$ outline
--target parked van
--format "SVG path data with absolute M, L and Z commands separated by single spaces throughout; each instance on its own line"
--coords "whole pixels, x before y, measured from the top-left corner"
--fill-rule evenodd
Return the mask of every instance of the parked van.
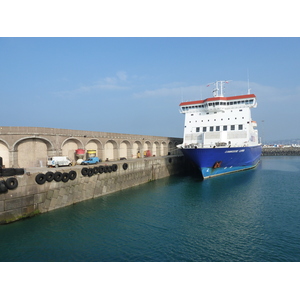
M 72 161 L 66 156 L 57 156 L 55 157 L 48 157 L 47 166 L 50 167 L 69 166 L 73 165 L 72 164 Z
M 94 164 L 101 162 L 101 160 L 97 157 L 92 157 L 82 162 L 81 165 L 85 165 Z

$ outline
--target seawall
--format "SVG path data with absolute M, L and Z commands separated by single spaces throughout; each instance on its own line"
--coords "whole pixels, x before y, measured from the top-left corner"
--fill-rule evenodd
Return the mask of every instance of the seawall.
M 271 147 L 269 148 L 263 148 L 262 153 L 263 156 L 295 156 L 300 155 L 300 147 Z
M 0 178 L 2 180 L 9 180 L 9 178 L 16 178 L 10 181 L 17 182 L 17 187 L 13 186 L 5 192 L 0 193 L 0 224 L 5 224 L 38 214 L 47 212 L 83 201 L 95 198 L 154 180 L 184 172 L 188 165 L 182 155 L 173 155 L 171 156 L 144 158 L 129 160 L 103 163 L 91 166 L 77 166 L 61 168 L 38 168 L 26 169 L 24 174 L 5 177 Z M 46 175 L 47 172 L 53 172 L 52 176 L 48 174 L 48 182 L 42 174 Z M 65 174 L 62 180 L 58 181 L 60 176 L 57 172 Z M 72 173 L 71 178 L 67 175 Z

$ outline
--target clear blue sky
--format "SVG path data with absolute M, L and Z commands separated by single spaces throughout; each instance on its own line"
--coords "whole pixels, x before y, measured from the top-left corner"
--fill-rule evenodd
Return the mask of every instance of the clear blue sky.
M 267 141 L 289 138 L 300 138 L 300 83 L 299 79 L 300 61 L 300 38 L 221 38 L 215 37 L 171 38 L 19 38 L 1 37 L 0 42 L 0 99 L 2 108 L 0 126 L 27 126 L 48 127 L 163 136 L 182 137 L 183 133 L 184 116 L 178 112 L 179 102 L 210 97 L 212 89 L 205 85 L 216 80 L 232 80 L 226 87 L 226 96 L 247 93 L 247 73 L 249 73 L 251 92 L 257 95 L 258 107 L 252 110 L 253 119 L 258 122 L 260 135 Z
M 158 0 L 149 1 L 129 0 L 98 1 L 54 0 L 50 2 L 31 0 L 24 1 L 14 0 L 0 3 L 0 99 L 1 107 L 0 126 L 37 126 L 151 135 L 183 137 L 184 116 L 179 114 L 178 107 L 181 101 L 211 97 L 211 89 L 206 87 L 207 83 L 219 80 L 232 80 L 226 87 L 226 96 L 247 92 L 247 73 L 249 73 L 251 92 L 256 93 L 259 104 L 253 111 L 253 118 L 258 122 L 260 134 L 266 141 L 287 138 L 300 138 L 299 128 L 300 94 L 299 72 L 300 66 L 299 13 L 294 1 L 276 2 L 271 3 L 255 0 L 248 3 L 236 1 L 204 1 L 188 0 L 184 1 Z M 198 284 L 191 285 L 196 276 L 189 276 L 195 269 L 184 269 L 185 279 L 174 272 L 163 270 L 166 279 L 159 287 L 167 287 L 166 294 L 193 296 L 199 293 Z M 264 273 L 267 282 L 265 296 L 284 294 L 289 290 L 294 280 L 285 274 L 293 274 L 293 270 L 280 270 L 286 277 L 280 278 L 260 267 Z M 242 285 L 252 279 L 251 272 L 242 272 L 243 282 L 227 269 L 221 271 Z M 153 281 L 153 269 L 151 273 L 143 273 L 143 282 L 130 274 L 129 278 L 147 288 L 143 283 Z M 147 37 L 152 36 L 164 38 L 75 38 L 79 36 Z M 201 265 L 202 273 L 197 271 L 203 279 L 212 269 Z M 123 279 L 123 284 L 121 291 L 126 293 L 132 284 Z M 140 297 L 140 289 L 130 289 L 131 298 Z M 203 287 L 205 295 L 211 295 L 213 287 L 206 281 L 207 288 Z M 239 299 L 239 290 L 235 293 L 230 290 L 230 298 Z M 264 38 L 289 35 L 297 38 Z M 106 293 L 111 293 L 111 285 L 107 285 Z M 224 276 L 222 282 L 224 287 L 228 285 Z M 224 296 L 224 289 L 220 289 L 222 294 L 218 294 L 219 298 Z M 63 38 L 25 38 L 30 37 L 53 37 Z M 179 36 L 187 36 L 196 38 L 175 38 Z M 276 279 L 280 284 L 273 289 Z M 258 291 L 254 289 L 252 293 L 254 297 Z M 263 38 L 247 38 L 258 36 Z M 218 38 L 224 36 L 231 38 Z

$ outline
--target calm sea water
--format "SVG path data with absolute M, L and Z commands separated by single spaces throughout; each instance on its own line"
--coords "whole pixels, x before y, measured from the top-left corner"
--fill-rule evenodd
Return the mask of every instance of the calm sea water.
M 87 201 L 21 221 L 0 227 L 0 261 L 67 261 L 162 262 L 206 262 L 249 261 L 254 262 L 300 261 L 300 196 L 299 192 L 300 170 L 300 157 L 264 157 L 257 169 L 202 181 L 195 176 L 175 176 L 142 185 L 99 198 Z

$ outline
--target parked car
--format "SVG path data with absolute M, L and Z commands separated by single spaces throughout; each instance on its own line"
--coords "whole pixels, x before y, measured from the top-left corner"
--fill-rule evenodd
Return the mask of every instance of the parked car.
M 82 162 L 81 165 L 85 165 L 94 164 L 101 162 L 101 160 L 97 157 L 93 157 L 91 158 L 90 158 Z
M 47 164 L 48 167 L 52 167 L 67 166 L 72 166 L 72 161 L 66 156 L 57 156 L 55 157 L 48 157 Z

